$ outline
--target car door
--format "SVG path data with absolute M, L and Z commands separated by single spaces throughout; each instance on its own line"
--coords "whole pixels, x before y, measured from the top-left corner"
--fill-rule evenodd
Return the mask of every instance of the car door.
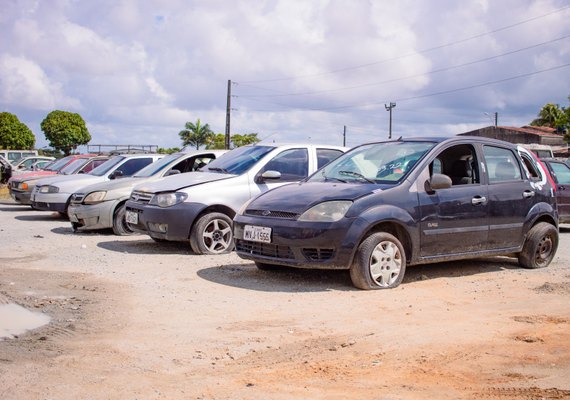
M 556 184 L 556 196 L 560 221 L 566 223 L 570 222 L 570 167 L 563 162 L 551 161 L 547 162 Z
M 432 158 L 429 166 L 420 176 L 417 187 L 419 200 L 421 257 L 433 257 L 485 250 L 488 236 L 489 222 L 488 218 L 489 208 L 487 189 L 487 185 L 481 182 L 481 173 L 476 148 L 470 144 L 459 144 L 447 148 Z M 452 187 L 431 191 L 425 189 L 423 183 L 435 173 L 447 175 L 452 181 Z
M 517 156 L 512 149 L 495 145 L 483 145 L 483 151 L 489 196 L 489 216 L 490 220 L 489 231 L 489 249 L 503 249 L 520 246 L 523 239 L 523 227 L 527 216 L 536 202 L 535 190 L 530 181 L 522 172 L 521 165 Z

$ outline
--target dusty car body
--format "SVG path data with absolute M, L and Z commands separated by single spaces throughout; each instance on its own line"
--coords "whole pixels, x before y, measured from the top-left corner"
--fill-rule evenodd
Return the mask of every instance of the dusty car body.
M 556 189 L 556 194 L 559 217 L 559 223 L 570 223 L 570 166 L 563 161 L 552 159 L 541 159 L 548 169 L 555 183 Z
M 165 156 L 161 154 L 126 154 L 114 156 L 88 173 L 84 174 L 48 177 L 38 180 L 34 189 L 31 195 L 32 208 L 45 211 L 56 211 L 67 216 L 67 210 L 70 200 L 72 194 L 78 191 L 83 187 L 100 182 L 107 181 L 125 176 L 130 176 L 146 166 Z
M 194 252 L 198 254 L 216 254 L 228 252 L 233 249 L 233 240 L 231 228 L 232 218 L 241 206 L 252 197 L 272 188 L 303 179 L 323 165 L 342 154 L 347 149 L 339 146 L 303 144 L 257 144 L 237 148 L 216 159 L 200 171 L 167 177 L 156 182 L 136 186 L 126 206 L 126 220 L 133 231 L 147 234 L 156 241 L 189 241 Z
M 419 138 L 369 144 L 356 147 L 301 183 L 289 185 L 263 193 L 244 206 L 234 219 L 234 234 L 237 254 L 244 259 L 253 260 L 260 269 L 273 269 L 281 266 L 349 270 L 353 284 L 360 289 L 379 289 L 396 287 L 402 281 L 407 265 L 421 264 L 485 256 L 516 255 L 522 267 L 535 268 L 547 266 L 555 255 L 558 243 L 558 214 L 551 184 L 540 176 L 535 162 L 525 162 L 515 146 L 509 143 L 480 137 L 457 136 L 452 138 Z
M 211 161 L 224 154 L 227 150 L 195 150 L 186 152 L 181 152 L 166 156 L 142 169 L 129 178 L 118 179 L 99 183 L 85 187 L 79 192 L 73 194 L 68 210 L 68 215 L 74 231 L 83 231 L 112 228 L 115 235 L 128 235 L 134 233 L 128 226 L 125 220 L 125 203 L 129 198 L 134 186 L 155 181 L 167 176 L 195 171 L 205 166 Z
M 58 174 L 61 175 L 69 175 L 87 173 L 108 160 L 109 156 L 99 156 L 91 154 L 86 154 L 82 155 L 76 155 L 68 156 L 56 161 L 44 170 L 30 172 L 14 176 L 8 181 L 8 185 L 11 197 L 17 202 L 21 204 L 31 205 L 31 195 L 38 180 L 44 178 Z

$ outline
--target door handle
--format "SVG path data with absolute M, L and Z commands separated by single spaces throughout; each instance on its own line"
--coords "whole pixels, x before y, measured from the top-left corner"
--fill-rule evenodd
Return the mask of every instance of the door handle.
M 535 194 L 535 192 L 530 190 L 527 190 L 523 192 L 523 197 L 526 198 L 530 198 L 534 196 Z
M 487 201 L 486 197 L 482 196 L 477 196 L 472 198 L 472 205 L 476 205 L 485 204 Z

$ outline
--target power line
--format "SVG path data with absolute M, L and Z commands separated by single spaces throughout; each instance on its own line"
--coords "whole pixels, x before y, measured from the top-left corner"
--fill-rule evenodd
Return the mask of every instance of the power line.
M 541 15 L 509 25 L 459 40 L 443 44 L 429 48 L 374 62 L 325 72 L 288 77 L 249 81 L 244 81 L 240 84 L 274 82 L 292 80 L 334 74 L 368 67 L 416 55 L 427 53 L 447 47 L 462 43 L 509 29 L 558 13 L 570 8 L 570 5 Z
M 273 94 L 256 95 L 239 95 L 238 97 L 250 99 L 255 98 L 284 97 L 322 94 L 357 89 L 368 87 L 377 86 L 409 79 L 411 79 L 447 71 L 496 59 L 549 44 L 569 38 L 570 34 L 562 37 L 543 42 L 497 55 L 483 58 L 464 63 L 437 69 L 420 74 L 411 75 L 404 77 L 387 80 L 378 82 L 374 82 L 358 85 L 326 90 L 307 92 Z

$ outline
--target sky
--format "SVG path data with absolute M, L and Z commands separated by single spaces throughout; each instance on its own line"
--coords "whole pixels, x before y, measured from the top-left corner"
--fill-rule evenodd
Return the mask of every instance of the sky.
M 92 137 L 90 144 L 130 144 L 181 147 L 179 133 L 188 122 L 202 121 L 216 133 L 225 133 L 229 86 L 231 94 L 230 129 L 232 134 L 256 133 L 266 142 L 306 142 L 352 146 L 388 139 L 392 113 L 392 137 L 449 136 L 494 124 L 495 112 L 500 126 L 523 126 L 529 124 L 547 102 L 569 107 L 570 83 L 570 0 L 561 0 L 205 0 L 0 0 L 0 110 L 13 113 L 35 133 L 37 149 L 49 145 L 39 125 L 50 111 L 61 110 L 81 114 Z

